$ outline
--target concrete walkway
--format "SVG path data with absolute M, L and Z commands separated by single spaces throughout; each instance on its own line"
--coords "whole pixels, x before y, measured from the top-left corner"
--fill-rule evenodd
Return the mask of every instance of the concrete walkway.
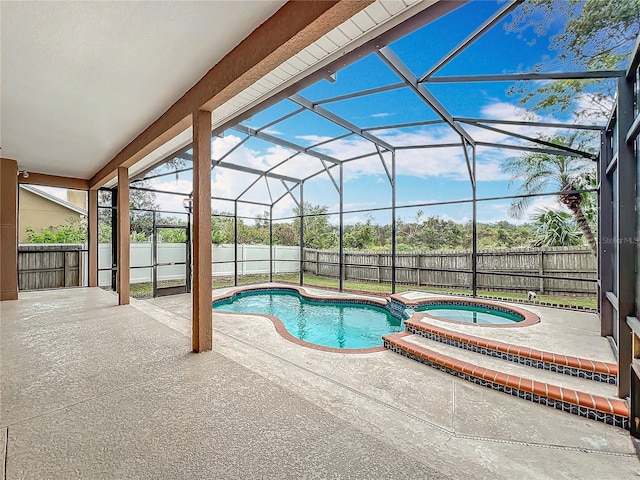
M 214 353 L 190 354 L 189 295 L 134 302 L 129 306 L 116 306 L 116 296 L 96 288 L 23 293 L 18 302 L 0 302 L 1 374 L 0 426 L 6 439 L 6 479 L 75 478 L 106 479 L 135 478 L 344 478 L 348 479 L 425 478 L 635 478 L 640 475 L 640 465 L 628 432 L 510 397 L 462 381 L 389 352 L 355 355 L 328 353 L 292 344 L 277 334 L 270 320 L 257 316 L 214 315 Z

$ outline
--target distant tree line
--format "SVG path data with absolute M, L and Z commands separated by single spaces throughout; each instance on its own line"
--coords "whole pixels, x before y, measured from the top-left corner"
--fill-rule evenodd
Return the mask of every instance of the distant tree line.
M 516 224 L 505 220 L 488 223 L 481 222 L 477 224 L 477 245 L 479 249 L 495 249 L 540 246 L 562 246 L 586 244 L 583 234 L 568 212 L 549 210 L 542 215 L 534 216 L 534 222 Z M 396 249 L 401 252 L 418 251 L 453 251 L 472 249 L 472 222 L 461 223 L 435 215 L 427 216 L 419 209 L 412 220 L 398 219 L 396 223 Z M 339 245 L 339 227 L 330 223 L 327 206 L 304 203 L 304 247 L 323 250 L 337 249 Z M 344 226 L 344 249 L 359 251 L 391 251 L 392 229 L 390 224 L 379 225 L 370 215 L 365 221 Z M 38 232 L 28 227 L 29 243 L 84 243 L 87 238 L 86 219 L 70 219 L 64 225 L 47 227 Z M 266 212 L 252 220 L 237 218 L 237 239 L 239 244 L 269 244 L 269 216 Z M 212 217 L 211 240 L 213 244 L 234 244 L 234 216 L 227 212 L 214 211 Z M 273 245 L 299 245 L 300 221 L 298 217 L 287 222 L 275 220 L 273 224 Z M 147 242 L 151 240 L 152 230 L 151 213 L 145 211 L 143 215 L 132 216 L 130 241 L 135 242 Z M 99 240 L 102 244 L 111 242 L 111 210 L 105 210 L 99 219 Z M 185 243 L 186 231 L 181 229 L 158 229 L 159 241 L 167 243 Z M 163 218 L 162 224 L 187 225 L 184 220 L 173 218 Z M 293 214 L 299 215 L 299 209 L 295 208 Z

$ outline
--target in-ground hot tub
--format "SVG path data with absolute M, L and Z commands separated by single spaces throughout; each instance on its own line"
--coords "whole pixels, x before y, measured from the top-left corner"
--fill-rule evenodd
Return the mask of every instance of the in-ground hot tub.
M 532 325 L 540 321 L 539 317 L 526 310 L 487 300 L 471 299 L 431 298 L 415 302 L 404 312 L 405 318 L 409 318 L 415 313 L 420 313 L 424 316 L 450 322 L 482 326 L 505 327 L 522 327 Z M 404 302 L 398 296 L 394 296 L 396 301 Z

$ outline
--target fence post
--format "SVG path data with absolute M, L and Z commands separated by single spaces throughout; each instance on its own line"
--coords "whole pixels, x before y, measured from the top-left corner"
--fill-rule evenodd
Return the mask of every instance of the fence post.
M 377 279 L 378 283 L 382 283 L 381 266 L 382 255 L 379 252 L 377 255 L 377 266 L 378 264 L 377 271 Z
M 68 264 L 68 256 L 67 251 L 63 251 L 62 253 L 63 257 L 63 284 L 64 288 L 69 286 L 68 277 L 68 269 L 69 265 Z
M 472 267 L 474 263 L 474 255 L 473 251 L 468 254 L 468 262 L 467 267 L 468 271 L 472 271 L 471 276 L 471 282 L 469 286 L 472 290 L 474 295 L 475 295 L 479 286 L 477 280 L 477 272 L 473 274 Z M 477 251 L 476 253 L 476 261 L 477 259 Z M 475 291 L 473 287 L 473 286 L 475 285 Z
M 349 254 L 344 254 L 343 252 L 343 255 L 338 254 L 339 262 L 341 263 L 343 270 L 343 281 L 346 281 L 347 277 L 347 265 L 343 265 L 346 263 L 350 263 L 349 261 L 345 261 L 349 258 Z
M 241 256 L 240 254 L 241 262 L 241 274 L 243 277 L 246 273 L 245 268 L 245 262 L 246 258 L 245 251 L 245 245 L 243 244 L 241 244 Z
M 320 253 L 317 249 L 315 252 L 315 275 L 318 276 L 319 274 L 319 257 Z
M 543 279 L 544 273 L 544 252 L 543 250 L 539 250 L 538 255 L 538 272 L 541 277 L 539 281 L 539 290 L 542 295 L 544 292 L 544 277 Z

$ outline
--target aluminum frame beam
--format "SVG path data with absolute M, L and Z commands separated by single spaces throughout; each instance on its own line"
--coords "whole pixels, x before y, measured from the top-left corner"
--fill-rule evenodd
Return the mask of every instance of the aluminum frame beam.
M 510 3 L 504 6 L 500 10 L 496 12 L 488 19 L 476 29 L 444 57 L 432 67 L 417 81 L 422 82 L 433 75 L 437 71 L 443 67 L 480 37 L 519 5 L 525 1 L 523 0 L 512 0 Z
M 351 99 L 374 94 L 395 90 L 402 88 L 406 88 L 406 83 L 398 83 L 389 85 L 370 89 L 369 89 L 342 95 L 328 98 L 321 100 L 315 101 L 314 104 L 318 105 Z
M 464 146 L 462 142 L 457 142 L 455 143 L 431 144 L 416 145 L 400 146 L 396 147 L 396 151 L 416 149 L 423 149 L 444 148 L 448 148 Z
M 440 102 L 436 99 L 434 95 L 426 89 L 406 66 L 393 52 L 390 48 L 385 46 L 378 50 L 378 54 L 383 61 L 410 87 L 454 130 L 472 146 L 475 146 L 475 141 L 467 131 L 457 122 L 453 118 L 453 117 Z
M 627 79 L 633 79 L 635 76 L 635 72 L 640 64 L 640 36 L 637 37 L 636 42 L 632 51 L 630 61 L 625 73 Z
M 573 153 L 560 150 L 532 147 L 515 145 L 505 144 L 499 144 L 488 142 L 477 142 L 476 145 L 479 146 L 490 147 L 502 149 L 507 149 L 524 151 L 554 155 L 578 157 L 583 158 L 583 156 L 578 154 Z
M 137 175 L 135 178 L 130 179 L 130 184 L 132 183 L 144 181 L 171 175 L 187 172 L 189 172 L 193 170 L 193 168 L 182 168 L 184 169 L 180 169 L 163 173 L 158 174 L 147 177 L 143 177 L 139 178 L 138 177 Z
M 535 138 L 517 133 L 478 123 L 474 123 L 470 122 L 469 124 L 480 128 L 525 140 L 548 147 L 559 149 L 565 152 L 575 154 L 591 160 L 595 160 L 598 158 L 598 154 L 586 152 L 562 145 Z
M 297 93 L 289 97 L 290 100 L 306 109 L 355 134 L 369 141 L 390 151 L 394 151 L 394 147 L 390 144 L 369 133 L 364 131 L 356 125 L 320 106 L 315 104 Z
M 348 132 L 344 134 L 337 137 L 335 137 L 319 142 L 308 147 L 309 148 L 311 149 L 319 147 L 319 146 L 327 144 L 354 135 L 352 132 Z
M 242 172 L 276 179 L 277 180 L 284 180 L 289 181 L 294 183 L 298 183 L 303 180 L 297 178 L 261 170 L 246 166 L 229 163 L 225 163 L 221 160 L 211 160 L 212 167 L 219 167 Z M 189 154 L 185 154 L 186 158 L 191 156 Z
M 567 129 L 577 129 L 597 131 L 602 131 L 606 130 L 606 126 L 577 124 L 567 124 L 551 122 L 522 121 L 510 120 L 502 120 L 466 117 L 454 117 L 454 120 L 463 123 L 474 123 L 497 124 L 512 125 L 545 127 Z
M 441 119 L 437 120 L 433 120 L 414 122 L 387 125 L 371 127 L 363 128 L 362 131 L 387 130 L 399 128 L 409 128 L 419 126 L 424 126 L 442 124 L 446 123 L 444 120 Z M 455 117 L 454 120 L 458 120 Z
M 219 164 L 222 161 L 230 155 L 241 146 L 248 141 L 251 137 L 250 136 L 246 136 L 242 139 L 235 145 L 226 152 L 218 159 L 217 160 Z
M 295 110 L 266 124 L 256 129 L 256 131 L 260 131 L 265 130 L 274 125 L 290 118 L 301 113 L 306 109 L 303 108 L 299 108 Z
M 231 129 L 245 134 L 289 149 L 301 153 L 329 162 L 329 163 L 340 164 L 340 160 L 336 159 L 332 157 L 309 149 L 299 145 L 279 138 L 256 130 L 242 125 L 237 125 L 231 128 Z
M 625 71 L 621 70 L 608 70 L 606 71 L 591 71 L 569 72 L 533 72 L 529 73 L 507 74 L 474 75 L 458 76 L 429 77 L 420 83 L 450 83 L 483 82 L 517 81 L 536 80 L 567 80 L 619 78 L 625 75 Z

